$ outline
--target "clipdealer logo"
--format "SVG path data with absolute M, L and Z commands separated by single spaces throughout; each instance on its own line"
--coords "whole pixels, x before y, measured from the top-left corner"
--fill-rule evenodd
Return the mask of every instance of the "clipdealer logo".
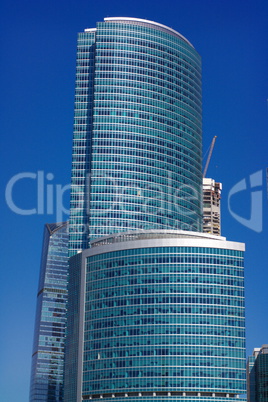
M 228 209 L 232 217 L 238 221 L 242 225 L 258 233 L 262 232 L 263 228 L 263 183 L 263 170 L 259 170 L 249 176 L 249 179 L 244 178 L 233 186 L 228 195 Z M 243 202 L 244 192 L 250 192 L 250 202 L 248 206 L 248 209 L 250 213 L 249 218 L 241 216 L 232 210 L 231 205 L 231 200 L 234 195 L 239 193 L 241 203 Z
M 27 216 L 32 215 L 55 214 L 57 222 L 61 222 L 63 219 L 63 215 L 69 214 L 69 209 L 65 208 L 63 201 L 64 196 L 70 189 L 70 184 L 64 185 L 51 183 L 55 176 L 51 173 L 46 174 L 42 171 L 37 171 L 37 173 L 29 172 L 22 172 L 15 175 L 8 181 L 5 191 L 5 196 L 6 202 L 11 211 L 19 215 Z M 32 208 L 21 208 L 18 199 L 15 202 L 15 198 L 14 194 L 16 190 L 16 186 L 22 180 L 31 180 L 33 185 L 32 197 L 35 202 Z
M 71 184 L 62 185 L 53 183 L 54 174 L 42 171 L 35 172 L 22 172 L 15 175 L 8 181 L 5 191 L 5 197 L 7 205 L 11 211 L 17 214 L 27 216 L 36 214 L 39 215 L 46 214 L 51 215 L 55 214 L 56 221 L 60 222 L 66 219 L 66 215 L 69 215 L 69 208 L 64 207 L 64 198 L 70 190 Z M 233 218 L 242 225 L 260 234 L 263 229 L 263 196 L 266 191 L 268 197 L 268 188 L 264 190 L 264 170 L 260 170 L 241 180 L 232 187 L 228 195 L 228 211 Z M 180 205 L 177 203 L 179 199 L 189 200 L 199 198 L 195 189 L 189 190 L 188 186 L 183 186 L 177 189 L 177 192 L 169 194 L 168 201 L 165 194 L 162 190 L 161 186 L 154 186 L 150 185 L 143 189 L 138 189 L 135 193 L 141 202 L 143 213 L 149 210 L 150 205 L 150 201 L 147 197 L 143 197 L 143 191 L 154 191 L 154 197 L 158 202 L 158 207 L 159 211 L 167 207 L 166 202 L 170 204 L 169 206 L 180 212 Z M 119 203 L 122 208 L 122 203 L 126 202 L 127 197 L 127 189 L 118 185 L 114 178 L 110 178 L 102 172 L 98 178 L 106 184 L 108 179 L 113 188 L 114 192 L 112 201 L 109 207 L 109 210 L 117 209 Z M 16 186 L 26 180 L 32 181 L 33 187 L 32 195 L 33 203 L 32 207 L 27 209 L 20 206 L 19 197 L 16 193 Z M 234 196 L 239 197 L 242 204 L 247 199 L 244 195 L 250 195 L 250 200 L 247 207 L 249 218 L 240 215 L 232 208 L 232 200 Z M 84 195 L 88 200 L 90 182 L 91 178 L 89 176 L 86 181 L 86 192 L 83 196 L 78 194 L 77 209 L 77 213 L 80 213 L 84 203 Z M 268 177 L 268 168 L 265 175 Z M 87 214 L 89 206 L 87 203 Z
M 82 184 L 73 188 L 72 216 L 84 214 L 90 216 L 90 192 L 91 186 L 102 188 L 106 188 L 109 195 L 105 204 L 100 204 L 103 216 L 107 214 L 105 218 L 107 225 L 114 226 L 120 224 L 120 221 L 116 222 L 113 218 L 122 211 L 127 210 L 129 203 L 137 205 L 135 211 L 139 212 L 143 215 L 155 213 L 160 216 L 163 224 L 173 229 L 196 230 L 191 224 L 196 225 L 201 229 L 201 221 L 196 223 L 191 216 L 195 214 L 194 205 L 201 205 L 200 195 L 200 191 L 185 183 L 177 184 L 172 177 L 170 172 L 167 172 L 164 185 L 145 181 L 141 186 L 139 182 L 131 180 L 127 183 L 109 175 L 109 172 L 103 171 L 99 171 L 92 176 L 90 173 L 86 175 Z M 35 172 L 23 172 L 15 175 L 7 182 L 5 193 L 6 202 L 10 210 L 17 214 L 27 216 L 32 215 L 55 214 L 57 222 L 63 221 L 64 215 L 68 215 L 70 211 L 64 205 L 63 201 L 66 192 L 69 192 L 71 185 L 67 185 L 55 184 L 53 174 L 42 171 Z M 28 189 L 30 184 L 30 207 L 23 208 L 22 203 L 26 201 L 20 195 L 19 191 L 23 191 L 23 186 Z M 189 217 L 188 222 L 183 223 L 173 218 L 174 214 L 176 216 L 181 215 Z M 146 224 L 145 220 L 134 219 L 131 225 L 137 221 L 143 228 Z M 72 231 L 81 231 L 81 225 L 75 223 Z M 164 216 L 168 211 L 169 217 Z M 124 222 L 124 228 L 128 222 Z

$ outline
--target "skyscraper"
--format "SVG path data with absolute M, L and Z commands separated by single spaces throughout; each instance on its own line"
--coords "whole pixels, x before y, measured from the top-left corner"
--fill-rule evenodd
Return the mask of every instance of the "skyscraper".
M 70 223 L 70 254 L 88 247 L 91 239 L 119 231 L 141 229 L 183 229 L 197 231 L 202 230 L 202 181 L 201 164 L 202 150 L 201 127 L 201 68 L 200 57 L 192 45 L 180 34 L 172 29 L 154 22 L 132 18 L 105 18 L 104 22 L 97 23 L 97 28 L 87 29 L 78 36 L 77 64 L 71 198 Z
M 67 223 L 45 224 L 44 233 L 40 274 L 37 296 L 37 303 L 32 362 L 32 367 L 30 391 L 30 402 L 44 401 L 49 402 L 56 402 L 63 401 L 63 381 L 64 359 L 64 348 L 66 320 L 67 282 L 68 260 L 68 236 Z
M 260 348 L 254 348 L 253 354 L 248 358 L 247 367 L 247 402 L 268 402 L 268 345 L 264 345 Z
M 81 401 L 90 399 L 121 402 L 126 400 L 200 402 L 213 402 L 233 401 L 245 391 L 245 336 L 244 319 L 243 244 L 226 241 L 223 237 L 202 233 L 201 110 L 201 68 L 200 57 L 189 41 L 173 29 L 151 21 L 132 18 L 107 18 L 95 27 L 79 34 L 78 42 L 70 223 L 70 262 L 64 398 L 65 402 Z

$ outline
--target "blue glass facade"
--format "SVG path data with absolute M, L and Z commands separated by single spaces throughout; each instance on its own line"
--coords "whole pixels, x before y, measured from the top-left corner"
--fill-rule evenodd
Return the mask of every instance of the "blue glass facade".
M 144 231 L 123 233 L 93 242 L 92 247 L 82 253 L 80 270 L 84 307 L 80 314 L 80 329 L 83 333 L 83 341 L 80 345 L 81 366 L 78 371 L 81 383 L 74 383 L 79 390 L 77 401 L 93 399 L 110 401 L 114 398 L 119 402 L 128 399 L 135 402 L 137 397 L 149 402 L 157 398 L 162 401 L 175 400 L 185 402 L 191 400 L 207 402 L 224 400 L 235 401 L 238 395 L 245 393 L 245 344 L 243 244 L 224 241 L 222 237 L 177 231 Z M 76 371 L 72 362 L 70 366 Z
M 159 24 L 132 19 L 108 19 L 97 24 L 97 28 L 86 30 L 78 38 L 75 116 L 73 150 L 70 228 L 70 254 L 87 247 L 90 239 L 116 232 L 135 229 L 180 229 L 196 231 L 202 230 L 201 116 L 201 66 L 200 57 L 191 44 L 178 33 Z
M 64 347 L 66 320 L 67 284 L 68 252 L 68 236 L 67 223 L 45 225 L 40 274 L 37 297 L 37 303 L 35 327 L 33 348 L 31 381 L 30 392 L 30 402 L 44 401 L 47 402 L 56 402 L 63 401 L 63 391 Z

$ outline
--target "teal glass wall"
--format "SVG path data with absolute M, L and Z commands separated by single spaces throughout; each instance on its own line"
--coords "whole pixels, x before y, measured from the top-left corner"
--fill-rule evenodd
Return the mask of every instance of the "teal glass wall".
M 256 374 L 257 384 L 256 391 L 257 401 L 260 402 L 268 402 L 268 345 L 265 346 L 267 350 L 265 354 L 264 353 L 259 355 L 257 359 L 257 365 Z
M 45 224 L 39 284 L 38 286 L 36 316 L 34 338 L 32 360 L 32 366 L 30 392 L 30 402 L 56 402 L 63 401 L 63 392 L 64 348 L 66 317 L 67 285 L 68 251 L 68 236 L 67 223 L 62 223 L 58 224 Z
M 64 402 L 69 402 L 80 401 L 77 397 L 77 392 L 82 363 L 80 350 L 82 347 L 82 341 L 83 337 L 82 332 L 83 313 L 84 309 L 83 303 L 84 297 L 84 283 L 82 280 L 83 274 L 81 268 L 81 260 L 82 254 L 78 253 L 69 259 L 68 290 L 67 321 L 65 345 L 64 385 Z
M 70 254 L 87 247 L 88 241 L 97 237 L 124 230 L 141 229 L 180 229 L 196 231 L 202 230 L 202 213 L 201 202 L 202 184 L 201 159 L 201 64 L 199 55 L 190 43 L 178 33 L 168 28 L 155 23 L 129 19 L 115 20 L 109 18 L 97 24 L 97 29 L 87 30 L 78 37 L 76 94 L 71 201 L 70 236 Z
M 256 385 L 255 370 L 255 361 L 256 357 L 254 356 L 249 356 L 247 362 L 247 401 L 250 402 L 256 402 L 256 390 L 255 383 Z
M 258 349 L 254 349 L 253 356 L 249 356 L 247 366 L 247 386 L 248 390 L 247 401 L 250 402 L 268 402 L 268 346 L 267 344 Z
M 237 395 L 245 393 L 245 342 L 243 250 L 226 248 L 227 241 L 222 246 L 210 244 L 215 241 L 201 240 L 197 246 L 191 246 L 189 239 L 176 246 L 167 246 L 168 242 L 160 238 L 157 246 L 138 247 L 134 240 L 126 244 L 114 245 L 116 251 L 104 252 L 105 246 L 91 249 L 95 255 L 87 256 L 84 337 L 83 400 L 104 398 L 108 401 L 115 397 L 118 402 L 128 399 L 135 401 L 142 396 L 141 400 L 152 401 L 158 398 L 162 401 L 173 400 L 187 401 L 191 400 L 206 401 L 236 400 Z
M 72 170 L 71 187 L 70 210 L 69 226 L 70 236 L 69 253 L 71 257 L 77 251 L 88 247 L 88 230 L 89 190 L 89 178 L 91 154 L 92 121 L 93 107 L 93 97 L 94 93 L 93 88 L 94 79 L 95 47 L 95 32 L 85 34 L 80 34 L 78 39 L 77 56 L 76 81 L 75 98 L 75 105 L 74 128 L 72 154 Z

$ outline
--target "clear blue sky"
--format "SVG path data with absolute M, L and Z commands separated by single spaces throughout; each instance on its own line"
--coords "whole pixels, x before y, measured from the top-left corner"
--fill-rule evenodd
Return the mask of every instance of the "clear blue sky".
M 127 16 L 153 20 L 172 27 L 188 38 L 203 57 L 203 115 L 204 153 L 208 148 L 213 136 L 218 137 L 207 175 L 223 183 L 222 209 L 222 234 L 230 240 L 246 242 L 246 296 L 247 354 L 251 353 L 252 349 L 268 342 L 268 290 L 268 266 L 267 261 L 268 229 L 267 225 L 268 205 L 264 171 L 268 165 L 268 110 L 267 106 L 268 90 L 268 2 L 264 0 L 131 0 L 127 1 L 51 0 L 42 1 L 34 0 L 2 0 L 0 8 L 1 52 L 1 161 L 2 165 L 1 184 L 3 190 L 1 198 L 1 244 L 0 317 L 1 321 L 0 342 L 0 400 L 4 402 L 28 401 L 32 343 L 43 224 L 56 221 L 56 187 L 68 185 L 70 178 L 76 48 L 77 32 L 94 26 L 106 16 Z M 12 211 L 5 202 L 4 191 L 13 176 L 27 171 L 31 176 L 18 181 L 14 186 L 13 202 L 22 209 L 38 208 L 40 214 L 20 215 Z M 44 172 L 43 198 L 37 203 L 37 171 Z M 51 190 L 54 195 L 53 214 L 47 214 L 46 194 Z M 259 171 L 258 180 L 252 179 L 252 184 L 261 184 L 254 189 L 256 198 L 251 197 L 249 176 Z M 228 196 L 235 185 L 245 179 L 239 186 L 242 191 L 234 193 L 231 199 L 231 213 L 228 207 Z M 232 213 L 247 220 L 241 223 Z M 63 198 L 68 209 L 68 198 L 67 194 Z M 42 200 L 44 200 L 44 213 L 42 213 Z M 38 177 L 42 187 L 41 172 Z

